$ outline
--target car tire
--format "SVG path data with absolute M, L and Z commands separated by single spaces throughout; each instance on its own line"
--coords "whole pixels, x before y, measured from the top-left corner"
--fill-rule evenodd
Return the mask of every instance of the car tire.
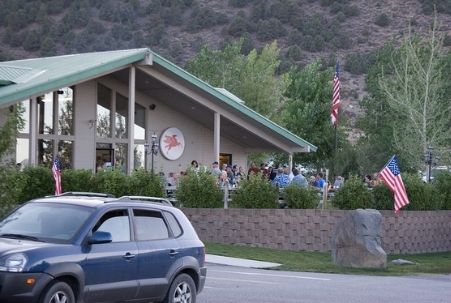
M 62 302 L 69 303 L 75 303 L 75 299 L 74 294 L 72 289 L 67 283 L 61 282 L 58 281 L 53 284 L 50 285 L 44 292 L 41 298 L 40 303 L 58 303 Z
M 192 278 L 187 274 L 179 274 L 173 281 L 167 294 L 165 300 L 161 303 L 173 303 L 177 302 L 184 303 L 196 303 L 196 289 L 195 284 Z

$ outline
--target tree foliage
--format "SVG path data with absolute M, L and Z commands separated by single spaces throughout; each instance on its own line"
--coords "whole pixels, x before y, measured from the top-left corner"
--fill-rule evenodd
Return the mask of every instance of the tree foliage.
M 187 70 L 213 86 L 227 89 L 244 101 L 247 106 L 266 116 L 270 116 L 279 105 L 282 98 L 282 88 L 280 80 L 276 76 L 276 71 L 279 64 L 279 50 L 276 42 L 267 45 L 259 52 L 254 49 L 247 55 L 242 55 L 242 50 L 243 40 L 225 45 L 222 50 L 212 50 L 208 46 L 204 46 L 193 60 L 189 61 L 186 66 Z
M 443 58 L 441 54 L 442 40 L 437 31 L 437 24 L 434 22 L 429 38 L 422 38 L 414 36 L 409 33 L 405 38 L 403 44 L 399 50 L 399 56 L 393 56 L 389 66 L 390 71 L 385 73 L 378 78 L 378 83 L 382 96 L 387 102 L 389 107 L 399 118 L 391 123 L 393 128 L 394 146 L 403 156 L 409 167 L 419 168 L 423 161 L 423 157 L 429 146 L 433 146 L 437 152 L 444 151 L 451 138 L 449 128 L 451 121 L 451 105 L 445 92 L 449 88 L 448 78 L 444 77 Z
M 297 68 L 293 69 L 289 74 L 287 78 L 287 86 L 285 92 L 286 99 L 282 117 L 282 124 L 289 130 L 318 147 L 317 153 L 296 155 L 294 160 L 301 163 L 308 162 L 315 164 L 318 167 L 324 167 L 324 160 L 331 158 L 333 151 L 334 137 L 333 128 L 330 121 L 330 103 L 332 92 L 331 81 L 333 73 L 330 69 L 323 71 L 320 61 L 316 61 L 301 69 Z
M 4 124 L 0 126 L 0 160 L 5 155 L 15 142 L 18 131 L 24 127 L 24 121 L 21 115 L 23 113 L 23 109 L 20 103 L 16 106 L 12 106 L 7 110 L 6 116 L 6 120 Z

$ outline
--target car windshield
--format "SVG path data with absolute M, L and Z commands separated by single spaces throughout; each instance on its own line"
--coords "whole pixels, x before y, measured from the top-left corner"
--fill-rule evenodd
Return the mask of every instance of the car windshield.
M 0 237 L 15 238 L 32 240 L 49 242 L 62 243 L 69 242 L 74 236 L 94 210 L 93 208 L 78 205 L 74 205 L 53 202 L 49 203 L 28 203 L 16 210 L 2 221 L 0 223 Z

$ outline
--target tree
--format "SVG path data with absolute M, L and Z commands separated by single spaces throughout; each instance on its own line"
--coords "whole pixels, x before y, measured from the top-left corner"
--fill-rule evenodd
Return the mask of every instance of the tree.
M 387 101 L 379 87 L 378 80 L 386 73 L 391 71 L 389 66 L 392 61 L 398 54 L 392 43 L 388 43 L 382 48 L 377 51 L 375 55 L 375 63 L 370 66 L 366 80 L 366 86 L 370 96 L 363 99 L 360 103 L 365 115 L 357 121 L 357 127 L 364 131 L 364 135 L 356 145 L 359 165 L 362 174 L 371 173 L 380 170 L 383 165 L 389 158 L 393 154 L 398 152 L 394 148 L 393 125 L 393 121 L 399 120 L 397 114 L 391 110 Z M 401 167 L 403 161 L 401 156 Z
M 318 147 L 317 153 L 295 155 L 294 162 L 308 162 L 314 164 L 318 167 L 324 167 L 327 159 L 332 158 L 334 147 L 334 134 L 332 125 L 330 121 L 330 109 L 332 94 L 331 80 L 333 72 L 329 70 L 322 71 L 322 67 L 319 61 L 315 61 L 302 69 L 296 68 L 290 71 L 287 80 L 287 87 L 284 94 L 287 99 L 282 114 L 282 122 L 285 127 L 297 135 L 305 139 Z
M 21 115 L 23 112 L 23 107 L 19 104 L 16 106 L 10 106 L 6 115 L 6 120 L 4 124 L 0 126 L 0 159 L 6 154 L 15 142 L 18 131 L 24 127 L 24 121 Z
M 263 115 L 268 116 L 275 115 L 282 99 L 282 82 L 276 76 L 276 71 L 279 64 L 279 50 L 276 42 L 265 46 L 260 53 L 253 49 L 247 56 L 242 54 L 242 46 L 243 40 L 228 44 L 221 50 L 214 51 L 207 46 L 203 47 L 194 59 L 188 62 L 186 68 L 190 72 L 213 86 L 225 88 L 243 100 L 244 100 L 246 105 Z
M 449 129 L 451 118 L 451 105 L 445 92 L 449 86 L 448 78 L 444 77 L 443 60 L 441 54 L 442 40 L 437 31 L 437 22 L 435 18 L 429 38 L 422 38 L 411 35 L 410 30 L 400 49 L 398 58 L 393 57 L 390 65 L 391 73 L 386 73 L 377 80 L 383 97 L 387 100 L 389 108 L 399 117 L 393 124 L 394 146 L 403 156 L 409 167 L 419 168 L 423 161 L 422 159 L 429 146 L 433 146 L 438 151 L 443 151 L 448 147 L 451 136 Z

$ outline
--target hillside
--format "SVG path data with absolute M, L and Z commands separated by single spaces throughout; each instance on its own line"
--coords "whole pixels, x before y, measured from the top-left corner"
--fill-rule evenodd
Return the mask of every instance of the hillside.
M 333 65 L 336 58 L 340 60 L 343 71 L 341 80 L 344 110 L 350 117 L 351 128 L 359 111 L 359 101 L 365 94 L 364 77 L 371 53 L 390 40 L 400 41 L 410 22 L 413 32 L 425 33 L 432 19 L 433 2 L 437 4 L 442 31 L 446 37 L 445 42 L 451 40 L 447 34 L 451 34 L 451 4 L 449 0 L 434 1 L 424 0 L 338 0 L 174 0 L 81 0 L 77 1 L 63 0 L 1 0 L 0 5 L 0 60 L 16 59 L 84 52 L 143 47 L 148 47 L 182 66 L 205 44 L 217 49 L 228 41 L 244 38 L 246 50 L 259 47 L 277 39 L 281 52 L 281 73 L 294 64 L 303 65 L 320 58 L 328 65 Z

